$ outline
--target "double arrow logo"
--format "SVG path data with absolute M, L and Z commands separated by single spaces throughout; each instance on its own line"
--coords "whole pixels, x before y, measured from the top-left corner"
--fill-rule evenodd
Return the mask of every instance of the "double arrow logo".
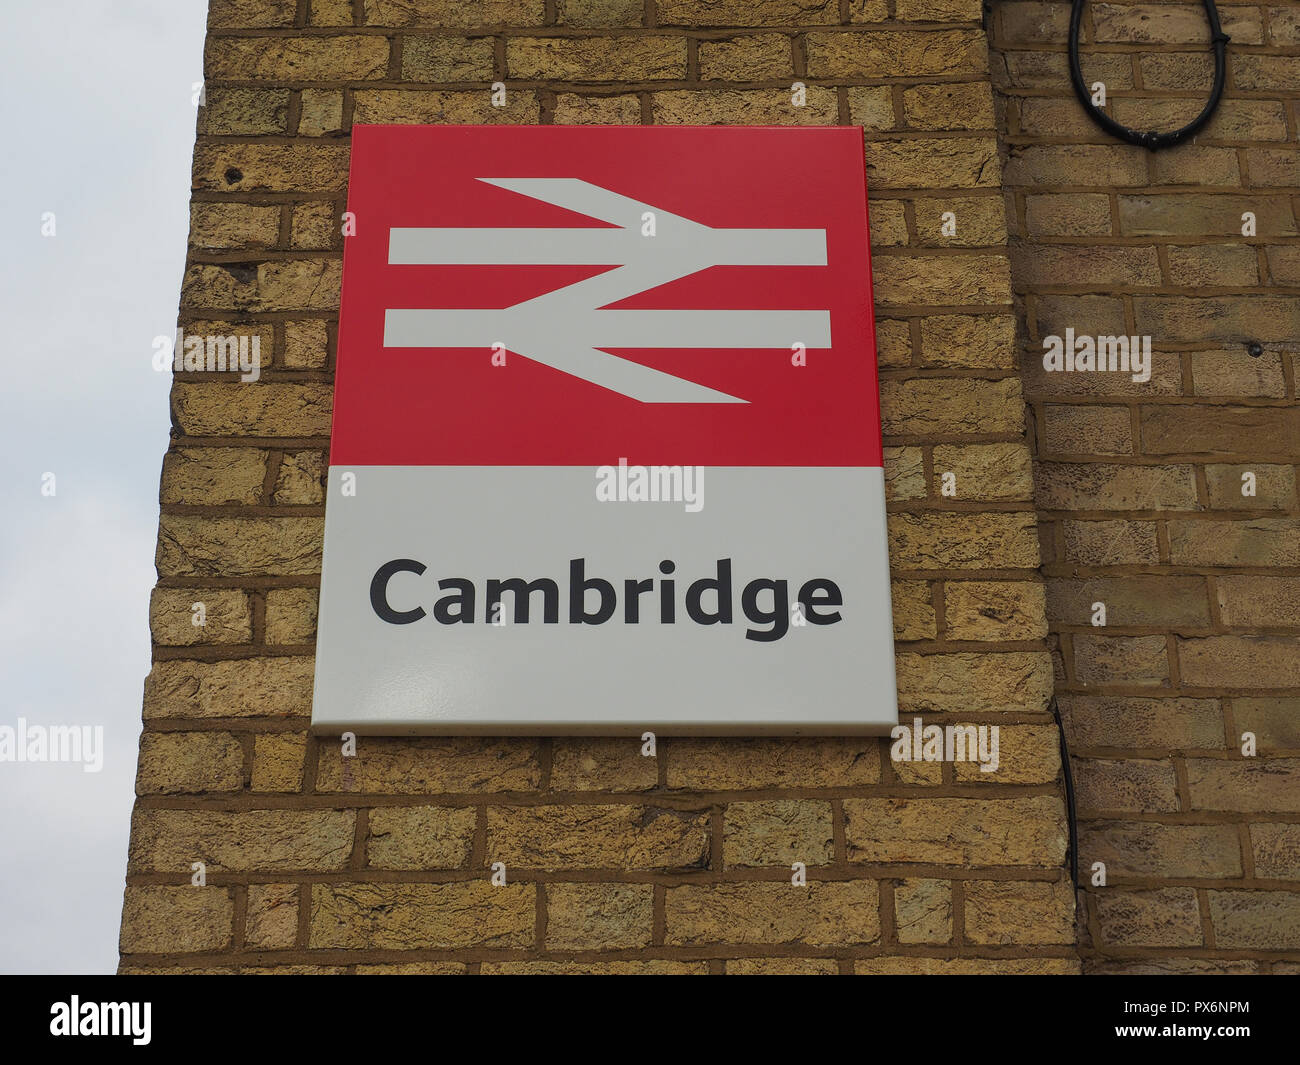
M 715 229 L 575 178 L 479 178 L 486 183 L 611 224 L 619 228 L 391 228 L 389 246 L 389 265 L 611 265 L 616 268 L 504 309 L 388 309 L 385 315 L 385 347 L 445 348 L 490 347 L 499 342 L 515 353 L 628 397 L 647 403 L 745 403 L 742 399 L 617 356 L 601 349 L 692 348 L 758 349 L 827 348 L 831 345 L 830 312 L 801 310 L 607 310 L 608 305 L 713 266 L 826 266 L 825 229 Z M 645 216 L 652 215 L 654 236 L 641 235 Z

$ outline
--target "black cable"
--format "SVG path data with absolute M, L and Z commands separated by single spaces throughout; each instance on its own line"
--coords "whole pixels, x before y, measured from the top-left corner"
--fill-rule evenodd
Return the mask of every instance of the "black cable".
M 1077 811 L 1071 761 L 1067 743 L 1066 732 L 1056 696 L 1052 695 L 1050 709 L 1059 731 L 1059 743 L 1064 775 L 1069 833 L 1070 862 L 1073 884 L 1076 890 L 1080 887 L 1078 861 Z
M 1153 151 L 1179 144 L 1200 130 L 1209 120 L 1219 104 L 1224 88 L 1226 64 L 1226 46 L 1230 39 L 1222 30 L 1214 0 L 1203 0 L 1211 31 L 1211 42 L 1215 58 L 1215 72 L 1211 96 L 1203 111 L 1192 122 L 1173 132 L 1140 132 L 1118 123 L 1094 104 L 1081 72 L 1079 52 L 1080 25 L 1086 0 L 1073 0 L 1069 32 L 1069 59 L 1071 76 L 1075 91 L 1086 111 L 1096 124 L 1114 137 Z

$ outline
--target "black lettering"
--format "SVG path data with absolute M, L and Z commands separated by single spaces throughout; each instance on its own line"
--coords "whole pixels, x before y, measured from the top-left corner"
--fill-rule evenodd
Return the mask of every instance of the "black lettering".
M 530 594 L 541 590 L 544 598 L 544 608 L 543 619 L 546 624 L 558 624 L 558 614 L 559 592 L 557 583 L 552 579 L 542 578 L 526 583 L 520 578 L 511 578 L 506 580 L 488 579 L 486 597 L 488 603 L 500 603 L 502 592 L 509 591 L 514 595 L 514 622 L 518 624 L 527 623 L 529 619 Z
M 699 624 L 732 624 L 732 559 L 717 560 L 717 578 L 703 578 L 694 582 L 688 587 L 685 598 L 685 607 L 690 619 Z M 702 607 L 702 595 L 711 589 L 716 592 L 718 605 L 716 613 L 709 613 Z
M 461 578 L 449 578 L 438 582 L 439 590 L 457 589 L 457 594 L 448 595 L 441 598 L 435 603 L 433 612 L 436 620 L 442 624 L 473 623 L 475 606 L 475 588 L 472 581 Z M 455 614 L 450 610 L 453 606 L 460 607 Z
M 625 580 L 625 622 L 631 624 L 639 624 L 639 601 L 641 595 L 653 589 L 654 583 L 653 579 L 638 580 Z
M 787 581 L 781 580 L 757 579 L 747 584 L 742 594 L 742 605 L 746 618 L 753 624 L 771 623 L 771 628 L 767 630 L 748 629 L 745 638 L 761 642 L 770 642 L 781 639 L 789 629 Z M 773 609 L 769 612 L 761 611 L 758 605 L 759 591 L 771 589 L 773 596 Z
M 596 578 L 587 579 L 585 575 L 585 559 L 579 558 L 570 560 L 569 605 L 569 623 L 574 624 L 603 624 L 614 614 L 617 604 L 617 594 L 612 584 L 604 579 Z M 600 605 L 593 615 L 586 611 L 586 598 L 588 590 L 596 590 L 600 596 Z
M 425 616 L 424 608 L 418 606 L 408 611 L 397 611 L 390 606 L 387 599 L 387 586 L 392 576 L 399 572 L 411 572 L 421 576 L 427 568 L 423 563 L 410 559 L 394 559 L 380 566 L 373 577 L 370 588 L 370 599 L 373 610 L 380 619 L 392 624 L 408 624 L 419 620 Z
M 661 597 L 661 623 L 675 623 L 675 607 L 674 596 L 675 582 L 671 580 L 663 580 L 660 587 Z M 672 574 L 675 570 L 675 563 L 670 560 L 662 560 L 658 569 L 665 575 Z
M 829 579 L 821 578 L 808 581 L 801 588 L 797 599 L 804 605 L 806 620 L 813 625 L 828 625 L 841 621 L 842 615 L 837 611 L 827 614 L 819 614 L 816 608 L 820 606 L 839 607 L 843 605 L 842 594 L 837 584 Z M 814 595 L 819 591 L 824 594 L 814 600 Z

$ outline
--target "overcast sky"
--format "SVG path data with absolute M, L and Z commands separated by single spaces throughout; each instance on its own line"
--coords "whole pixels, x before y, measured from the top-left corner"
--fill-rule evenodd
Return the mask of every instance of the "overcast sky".
M 0 83 L 6 103 L 0 186 L 6 216 L 0 248 L 0 312 L 9 331 L 3 346 L 4 383 L 0 388 L 0 474 L 4 488 L 0 535 L 0 724 L 104 725 L 105 754 L 102 772 L 86 773 L 80 765 L 0 762 L 0 971 L 104 974 L 114 971 L 144 679 L 149 667 L 148 597 L 153 583 L 160 466 L 168 440 L 168 374 L 152 370 L 152 339 L 174 331 L 186 242 L 190 163 L 194 134 L 192 84 L 200 79 L 206 0 L 45 0 L 6 9 L 0 44 Z M 54 212 L 55 236 L 42 236 L 42 215 Z M 40 493 L 46 473 L 54 473 L 55 496 Z

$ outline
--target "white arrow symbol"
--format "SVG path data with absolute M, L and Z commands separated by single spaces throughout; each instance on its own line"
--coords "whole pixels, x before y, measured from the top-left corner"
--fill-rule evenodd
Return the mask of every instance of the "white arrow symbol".
M 714 229 L 575 178 L 478 179 L 487 183 L 606 222 L 619 228 L 391 228 L 388 262 L 393 265 L 611 265 L 616 268 L 504 309 L 387 309 L 383 344 L 389 347 L 490 347 L 499 341 L 521 355 L 645 403 L 733 403 L 746 401 L 608 353 L 601 348 L 788 348 L 797 341 L 813 348 L 831 346 L 829 311 L 777 310 L 603 310 L 607 305 L 715 265 L 826 266 L 824 229 Z M 654 214 L 656 236 L 641 236 L 642 215 Z

